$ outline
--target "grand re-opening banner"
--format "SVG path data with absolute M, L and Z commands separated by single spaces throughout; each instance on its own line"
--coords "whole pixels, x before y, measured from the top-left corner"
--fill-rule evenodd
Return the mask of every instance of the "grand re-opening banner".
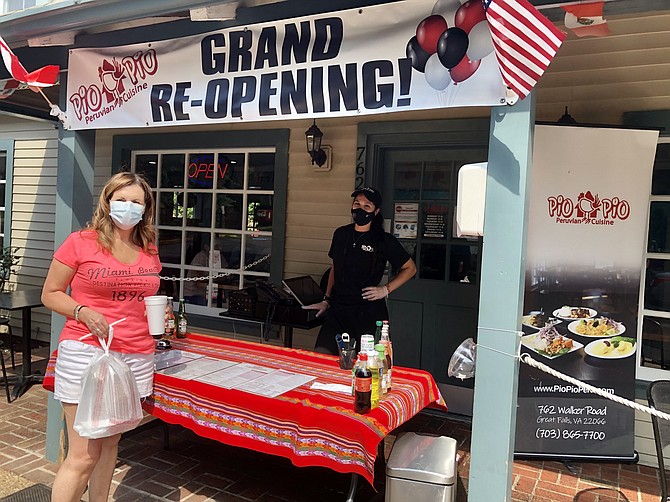
M 408 0 L 394 3 L 234 28 L 178 39 L 123 46 L 71 50 L 70 54 L 67 89 L 67 118 L 65 125 L 68 130 L 276 120 L 377 114 L 399 111 L 468 106 L 497 106 L 505 103 L 505 92 L 480 0 L 471 0 L 463 5 L 457 0 Z

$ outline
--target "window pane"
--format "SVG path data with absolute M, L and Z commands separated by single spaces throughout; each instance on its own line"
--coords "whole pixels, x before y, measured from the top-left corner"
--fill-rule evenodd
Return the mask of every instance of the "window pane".
M 670 252 L 670 202 L 652 202 L 650 209 L 649 227 L 648 248 L 648 252 Z
M 7 172 L 6 170 L 7 166 L 7 154 L 5 151 L 1 151 L 0 154 L 0 179 L 5 180 L 6 180 L 6 176 Z
M 161 188 L 184 188 L 184 174 L 185 154 L 165 154 L 162 156 L 161 177 Z
M 242 189 L 244 185 L 244 171 L 245 161 L 244 154 L 240 154 L 220 153 L 218 157 L 219 158 L 217 184 L 218 188 L 227 189 Z
M 450 267 L 449 280 L 464 283 L 476 283 L 478 246 L 462 245 L 452 245 L 450 248 Z
M 178 226 L 182 225 L 184 210 L 182 203 L 184 194 L 182 193 L 161 193 L 158 202 L 158 225 Z
M 644 306 L 646 309 L 666 311 L 670 311 L 670 260 L 647 259 L 646 280 L 644 299 Z
M 194 193 L 189 193 L 187 197 L 186 222 L 186 226 L 193 227 L 210 228 L 212 219 L 211 217 L 212 207 L 212 193 L 207 193 L 196 192 Z
M 643 318 L 642 335 L 642 343 L 641 362 L 642 366 L 664 369 L 670 369 L 670 341 L 664 335 L 665 332 L 670 333 L 670 319 L 646 316 Z
M 188 188 L 195 189 L 207 189 L 213 187 L 213 180 L 215 175 L 214 154 L 212 153 L 206 153 L 202 154 L 189 154 L 189 164 L 187 169 L 188 177 Z
M 219 228 L 235 229 L 240 230 L 242 229 L 242 210 L 243 196 L 240 194 L 217 194 L 216 215 L 216 227 Z
M 157 294 L 163 294 L 173 298 L 176 302 L 180 299 L 179 282 L 170 280 L 161 279 L 160 284 L 159 290 Z M 164 267 L 161 271 L 160 275 L 164 277 L 174 277 L 179 278 L 181 271 L 176 268 L 172 268 Z
M 144 175 L 151 188 L 157 188 L 158 154 L 143 154 L 141 155 L 137 155 L 135 161 L 135 170 L 136 174 Z
M 252 190 L 273 190 L 274 184 L 275 153 L 250 153 L 249 158 L 248 189 Z
M 422 234 L 424 238 L 447 238 L 447 225 L 448 221 L 449 207 L 447 204 L 433 203 L 424 203 L 422 206 L 422 218 L 423 216 Z
M 446 245 L 436 244 L 423 244 L 421 247 L 421 256 L 419 268 L 419 274 L 420 278 L 424 279 L 445 280 Z
M 451 163 L 440 163 L 430 162 L 426 164 L 423 185 L 424 189 L 423 196 L 424 199 L 449 199 L 451 195 Z
M 272 238 L 269 236 L 262 236 L 256 237 L 248 235 L 246 239 L 245 254 L 245 267 L 257 260 L 271 253 L 271 244 Z M 269 272 L 271 259 L 267 259 L 248 270 L 254 271 Z
M 656 155 L 652 180 L 652 195 L 670 195 L 670 143 L 662 143 L 657 145 Z
M 5 200 L 6 184 L 4 183 L 0 183 L 0 207 L 5 207 Z
M 215 234 L 215 247 L 218 247 L 221 253 L 222 263 L 226 263 L 228 268 L 239 268 L 240 264 L 241 246 L 241 235 L 237 234 Z
M 182 232 L 180 231 L 164 230 L 158 230 L 158 244 L 159 256 L 162 264 L 173 264 L 177 265 L 181 263 L 181 254 Z
M 394 200 L 418 200 L 420 195 L 421 177 L 421 163 L 403 163 L 402 162 L 394 164 Z
M 247 225 L 247 230 L 252 231 L 272 231 L 273 202 L 273 195 L 250 195 L 248 198 Z
M 211 238 L 209 233 L 186 232 L 186 245 L 185 262 L 192 267 L 201 267 L 198 269 L 189 268 L 186 273 L 186 277 L 191 279 L 209 276 L 210 252 L 210 242 Z M 183 290 L 184 299 L 189 303 L 197 305 L 207 305 L 209 280 L 204 279 L 199 281 L 190 280 L 184 281 Z

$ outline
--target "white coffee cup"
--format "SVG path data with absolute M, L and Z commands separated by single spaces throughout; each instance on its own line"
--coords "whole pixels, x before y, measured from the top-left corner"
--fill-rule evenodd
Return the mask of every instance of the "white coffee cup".
M 152 336 L 160 336 L 164 334 L 165 328 L 165 314 L 167 303 L 167 295 L 157 295 L 155 296 L 149 296 L 144 298 L 144 300 L 147 316 L 149 331 Z

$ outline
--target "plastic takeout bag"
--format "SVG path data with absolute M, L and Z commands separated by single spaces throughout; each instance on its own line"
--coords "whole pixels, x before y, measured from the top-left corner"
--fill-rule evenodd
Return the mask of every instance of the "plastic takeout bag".
M 107 437 L 134 429 L 139 423 L 143 416 L 138 388 L 133 374 L 127 364 L 108 350 L 113 337 L 113 327 L 110 326 L 109 338 L 99 340 L 103 350 L 91 360 L 82 377 L 82 392 L 77 409 L 73 428 L 80 436 L 93 439 Z

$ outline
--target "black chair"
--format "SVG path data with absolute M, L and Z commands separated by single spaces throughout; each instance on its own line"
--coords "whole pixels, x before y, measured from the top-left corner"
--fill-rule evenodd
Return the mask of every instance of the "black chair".
M 11 359 L 12 369 L 15 369 L 15 358 L 13 344 L 13 335 L 11 326 L 10 322 L 10 318 L 6 317 L 0 317 L 0 326 L 7 326 L 8 344 L 10 352 Z
M 1 340 L 0 343 L 0 363 L 2 371 L 3 380 L 6 392 L 7 400 L 8 403 L 11 403 L 11 397 L 5 363 L 2 348 L 4 344 Z
M 652 415 L 651 418 L 653 427 L 655 444 L 659 470 L 662 502 L 667 502 L 669 493 L 663 455 L 665 446 L 670 445 L 670 420 L 666 420 Z M 670 413 L 670 380 L 658 380 L 653 382 L 648 386 L 647 395 L 649 406 L 659 411 L 666 413 Z

